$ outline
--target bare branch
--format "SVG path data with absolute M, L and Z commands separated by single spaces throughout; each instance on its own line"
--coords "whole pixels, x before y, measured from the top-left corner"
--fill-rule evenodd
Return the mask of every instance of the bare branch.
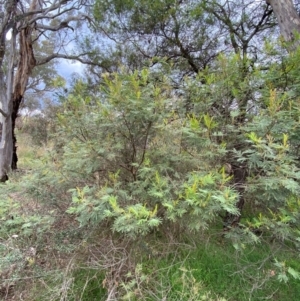
M 37 63 L 37 66 L 45 64 L 51 61 L 51 60 L 60 58 L 70 60 L 75 60 L 80 62 L 83 64 L 95 66 L 100 66 L 99 62 L 98 64 L 89 60 L 84 59 L 83 56 L 90 54 L 91 53 L 85 53 L 78 55 L 68 55 L 59 53 L 55 53 L 40 60 L 37 60 L 36 65 Z
M 36 23 L 35 28 L 37 29 L 54 31 L 58 31 L 61 29 L 65 28 L 69 28 L 73 30 L 74 32 L 74 30 L 69 24 L 69 22 L 74 21 L 80 21 L 87 20 L 91 19 L 87 16 L 82 14 L 81 15 L 75 16 L 71 16 L 56 26 L 52 26 L 46 25 L 40 23 Z

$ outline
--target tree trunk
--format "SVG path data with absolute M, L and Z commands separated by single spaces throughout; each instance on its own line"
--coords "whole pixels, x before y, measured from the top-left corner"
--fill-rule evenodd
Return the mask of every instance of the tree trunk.
M 32 73 L 33 69 L 36 65 L 36 61 L 34 55 L 32 38 L 33 28 L 29 26 L 21 30 L 19 37 L 19 48 L 20 46 L 19 55 L 19 60 L 15 77 L 15 82 L 12 103 L 13 104 L 12 108 L 11 119 L 12 125 L 13 147 L 13 151 L 11 167 L 13 170 L 17 168 L 17 163 L 18 159 L 17 154 L 17 141 L 15 133 L 15 128 L 16 120 L 18 116 L 19 108 L 23 98 L 29 78 Z
M 290 47 L 291 51 L 295 50 L 300 44 L 299 40 L 295 41 L 295 32 L 300 33 L 300 18 L 295 8 L 292 0 L 266 0 L 267 3 L 271 5 L 278 22 L 282 36 L 288 42 L 294 42 Z
M 14 0 L 0 1 L 0 89 L 0 181 L 3 182 L 7 180 L 9 171 L 17 168 L 17 143 L 14 131 L 20 105 L 23 99 L 27 84 L 34 68 L 38 65 L 45 64 L 56 58 L 78 59 L 82 62 L 81 55 L 75 56 L 69 56 L 65 54 L 58 53 L 52 54 L 41 60 L 37 63 L 34 56 L 33 46 L 42 36 L 47 37 L 46 32 L 54 32 L 66 28 L 70 28 L 69 23 L 73 21 L 79 21 L 89 19 L 80 13 L 85 1 L 77 0 L 56 0 L 50 1 L 30 0 L 26 1 Z M 6 45 L 6 34 L 12 29 L 12 40 L 14 45 L 7 52 Z M 19 36 L 19 44 L 18 42 L 19 54 L 16 53 L 16 37 Z M 59 18 L 58 22 L 53 27 L 50 21 L 55 18 Z M 73 17 L 72 11 L 78 11 L 78 15 Z M 66 20 L 59 20 L 63 14 Z M 29 4 L 29 8 L 25 3 Z M 16 61 L 16 54 L 18 57 Z
M 12 170 L 16 170 L 17 168 L 18 157 L 17 154 L 17 140 L 15 132 L 16 118 L 17 120 L 20 105 L 23 98 L 22 96 L 22 98 L 14 99 L 13 100 L 13 107 L 11 117 L 12 136 L 13 142 L 13 150 L 11 168 Z
M 0 118 L 0 182 L 5 182 L 8 178 L 8 172 L 12 169 L 17 169 L 17 152 L 16 137 L 14 132 L 16 119 L 18 115 L 19 108 L 25 92 L 29 77 L 36 64 L 33 51 L 32 43 L 32 34 L 33 30 L 32 26 L 27 26 L 20 31 L 19 36 L 19 55 L 16 75 L 14 74 L 16 49 L 16 41 L 17 31 L 14 29 L 12 33 L 11 45 L 9 58 L 8 73 L 6 78 L 1 68 L 0 73 L 0 103 L 1 107 Z M 2 65 L 5 53 L 5 37 L 7 32 L 7 28 L 3 27 L 1 28 L 0 43 L 0 68 Z M 30 11 L 37 9 L 37 0 L 33 0 L 31 4 Z M 16 4 L 16 2 L 11 3 Z M 7 18 L 8 23 L 9 18 Z
M 238 166 L 231 165 L 232 169 L 233 179 L 234 185 L 239 194 L 239 199 L 237 203 L 236 204 L 237 209 L 239 210 L 239 214 L 238 215 L 229 213 L 227 212 L 224 218 L 223 223 L 223 227 L 224 231 L 226 231 L 230 230 L 230 228 L 238 226 L 239 224 L 243 208 L 245 203 L 244 196 L 246 179 L 247 175 L 247 171 L 246 166 Z
M 0 69 L 0 106 L 1 110 L 0 115 L 0 182 L 5 182 L 8 178 L 7 174 L 10 170 L 11 166 L 13 150 L 12 120 L 11 118 L 12 108 L 12 96 L 14 73 L 15 50 L 16 46 L 16 36 L 13 36 L 11 42 L 10 55 L 8 61 L 8 72 L 6 76 L 4 74 L 2 69 Z M 5 48 L 5 41 L 1 46 Z
M 0 83 L 1 89 L 0 93 L 0 97 L 1 109 L 2 111 L 0 115 L 0 182 L 4 182 L 8 179 L 7 175 L 10 169 L 10 165 L 12 160 L 12 152 L 13 144 L 12 139 L 11 124 L 10 111 L 11 113 L 10 103 L 10 99 L 8 99 L 6 91 L 1 87 L 5 87 L 4 79 L 1 73 Z
M 15 36 L 11 39 L 10 46 L 10 55 L 6 56 L 6 35 L 8 30 L 10 29 L 8 24 L 10 23 L 16 7 L 16 1 L 7 1 L 6 6 L 6 13 L 1 16 L 0 23 L 0 182 L 4 182 L 8 179 L 7 175 L 10 169 L 10 165 L 12 160 L 12 149 L 13 147 L 11 127 L 11 110 L 12 112 L 11 102 L 13 85 L 14 69 L 14 58 L 16 42 Z M 7 60 L 7 65 L 5 69 L 3 65 L 6 57 Z

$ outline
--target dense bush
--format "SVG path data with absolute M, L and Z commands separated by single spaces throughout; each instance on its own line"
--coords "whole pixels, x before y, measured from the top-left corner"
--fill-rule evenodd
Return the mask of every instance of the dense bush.
M 85 82 L 77 82 L 68 96 L 62 100 L 55 122 L 56 133 L 52 135 L 48 153 L 36 165 L 35 170 L 24 179 L 23 185 L 30 194 L 48 205 L 53 205 L 77 220 L 80 230 L 94 237 L 101 233 L 125 241 L 131 241 L 129 253 L 136 254 L 137 245 L 152 236 L 172 240 L 193 233 L 200 233 L 203 237 L 216 229 L 220 239 L 228 238 L 232 242 L 236 254 L 241 254 L 252 245 L 273 243 L 288 245 L 291 253 L 299 251 L 299 177 L 299 106 L 297 94 L 299 78 L 294 64 L 300 53 L 296 53 L 285 59 L 285 64 L 270 66 L 269 70 L 250 69 L 245 73 L 245 62 L 235 55 L 230 57 L 220 56 L 213 68 L 206 70 L 193 79 L 187 78 L 179 90 L 172 87 L 173 70 L 163 62 L 154 68 L 132 72 L 124 71 L 117 74 L 103 75 L 104 83 L 97 93 L 89 93 Z M 282 257 L 277 257 L 275 248 L 272 254 L 260 260 L 251 275 L 257 272 L 265 285 L 274 274 L 283 283 L 290 278 L 298 279 L 297 266 L 289 266 Z M 126 273 L 122 271 L 123 286 L 117 289 L 112 279 L 107 291 L 133 296 L 136 282 L 126 281 Z M 284 73 L 292 79 L 284 86 L 277 74 Z M 272 275 L 258 272 L 263 266 L 272 271 Z
M 207 70 L 194 79 L 187 79 L 179 96 L 172 88 L 170 81 L 171 74 L 164 69 L 164 75 L 157 70 L 153 71 L 146 69 L 129 74 L 125 72 L 111 76 L 104 75 L 105 85 L 96 95 L 79 94 L 84 84 L 80 81 L 63 104 L 63 108 L 57 117 L 58 125 L 55 141 L 56 152 L 51 154 L 54 170 L 59 170 L 51 175 L 51 181 L 46 180 L 48 191 L 72 188 L 73 202 L 67 212 L 77 215 L 81 225 L 98 225 L 105 221 L 109 222 L 114 231 L 122 232 L 135 237 L 140 234 L 145 234 L 156 228 L 162 229 L 169 222 L 181 224 L 188 230 L 206 229 L 217 220 L 221 221 L 227 229 L 239 224 L 242 235 L 248 241 L 257 241 L 258 237 L 250 232 L 258 230 L 281 239 L 290 238 L 296 243 L 299 214 L 295 209 L 299 194 L 299 173 L 297 156 L 299 127 L 297 116 L 298 104 L 295 95 L 297 76 L 293 71 L 295 57 L 291 56 L 283 66 L 290 64 L 289 75 L 294 77 L 291 87 L 281 88 L 281 83 L 274 79 L 278 72 L 283 72 L 278 65 L 272 66 L 268 72 L 256 70 L 245 74 L 243 67 L 245 63 L 238 56 L 228 57 L 221 56 L 213 70 Z M 42 177 L 38 177 L 39 184 L 48 178 L 46 170 Z M 235 236 L 234 231 L 227 234 Z

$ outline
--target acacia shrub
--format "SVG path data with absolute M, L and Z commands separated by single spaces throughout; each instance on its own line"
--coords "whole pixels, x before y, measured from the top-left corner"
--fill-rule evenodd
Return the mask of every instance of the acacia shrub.
M 52 161 L 59 172 L 52 174 L 47 190 L 52 185 L 59 190 L 72 189 L 72 203 L 67 212 L 76 215 L 82 225 L 102 225 L 106 220 L 114 231 L 125 233 L 131 236 L 148 233 L 151 229 L 164 227 L 166 222 L 174 222 L 192 230 L 207 228 L 227 214 L 243 217 L 234 231 L 227 232 L 235 241 L 258 242 L 260 238 L 252 232 L 256 229 L 281 239 L 290 239 L 297 244 L 297 226 L 299 215 L 296 205 L 299 199 L 298 136 L 299 131 L 298 116 L 298 103 L 296 94 L 298 73 L 294 71 L 296 58 L 292 56 L 286 60 L 284 65 L 274 65 L 267 71 L 257 69 L 243 77 L 245 62 L 236 55 L 230 57 L 220 56 L 213 68 L 207 69 L 196 77 L 185 81 L 182 96 L 177 96 L 170 82 L 172 77 L 170 73 L 146 69 L 134 72 L 124 72 L 104 76 L 104 84 L 97 94 L 84 92 L 82 96 L 78 88 L 65 99 L 63 110 L 57 116 L 57 133 L 55 137 L 61 144 Z M 283 90 L 280 83 L 276 91 L 276 74 L 288 65 L 291 82 Z M 242 198 L 247 208 L 251 207 L 251 217 L 236 205 Z M 236 182 L 234 168 L 246 173 L 242 182 Z M 187 99 L 191 105 L 188 113 L 186 109 Z
M 184 109 L 185 100 L 175 96 L 170 84 L 168 75 L 145 69 L 139 72 L 115 74 L 111 76 L 104 76 L 105 84 L 97 95 L 88 95 L 70 94 L 63 104 L 63 109 L 57 116 L 58 123 L 56 137 L 60 149 L 48 156 L 43 176 L 38 176 L 39 186 L 43 191 L 65 191 L 66 187 L 74 186 L 72 202 L 68 212 L 77 215 L 81 225 L 91 224 L 96 225 L 104 221 L 109 221 L 114 231 L 126 233 L 131 236 L 148 233 L 151 229 L 161 227 L 168 221 L 177 222 L 193 230 L 208 227 L 208 223 L 219 218 L 220 212 L 228 211 L 237 214 L 235 206 L 237 195 L 229 182 L 229 178 L 222 166 L 221 159 L 225 150 L 209 137 L 214 123 L 205 111 L 202 116 L 187 116 Z M 57 174 L 46 171 L 48 163 L 48 170 L 57 170 Z

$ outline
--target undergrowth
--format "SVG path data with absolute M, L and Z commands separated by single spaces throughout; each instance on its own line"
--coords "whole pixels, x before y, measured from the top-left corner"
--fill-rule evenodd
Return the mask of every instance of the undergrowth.
M 1 220 L 2 226 L 0 250 L 1 277 L 2 281 L 1 295 L 4 300 L 12 300 L 13 296 L 22 296 L 22 300 L 40 301 L 45 300 L 53 301 L 66 300 L 70 301 L 153 300 L 191 301 L 196 300 L 223 301 L 273 300 L 284 301 L 288 295 L 289 300 L 299 300 L 300 281 L 291 277 L 287 283 L 278 280 L 278 275 L 281 271 L 276 262 L 284 263 L 298 271 L 300 267 L 297 255 L 285 244 L 276 243 L 267 237 L 259 244 L 246 246 L 244 250 L 236 249 L 230 241 L 221 235 L 221 226 L 216 224 L 216 230 L 200 235 L 180 233 L 180 229 L 170 229 L 164 233 L 153 233 L 142 239 L 136 240 L 126 239 L 120 235 L 111 235 L 108 230 L 100 229 L 76 228 L 73 220 L 60 220 L 64 215 L 55 211 L 46 211 L 33 199 L 17 191 L 23 176 L 18 176 L 2 187 L 1 208 Z

